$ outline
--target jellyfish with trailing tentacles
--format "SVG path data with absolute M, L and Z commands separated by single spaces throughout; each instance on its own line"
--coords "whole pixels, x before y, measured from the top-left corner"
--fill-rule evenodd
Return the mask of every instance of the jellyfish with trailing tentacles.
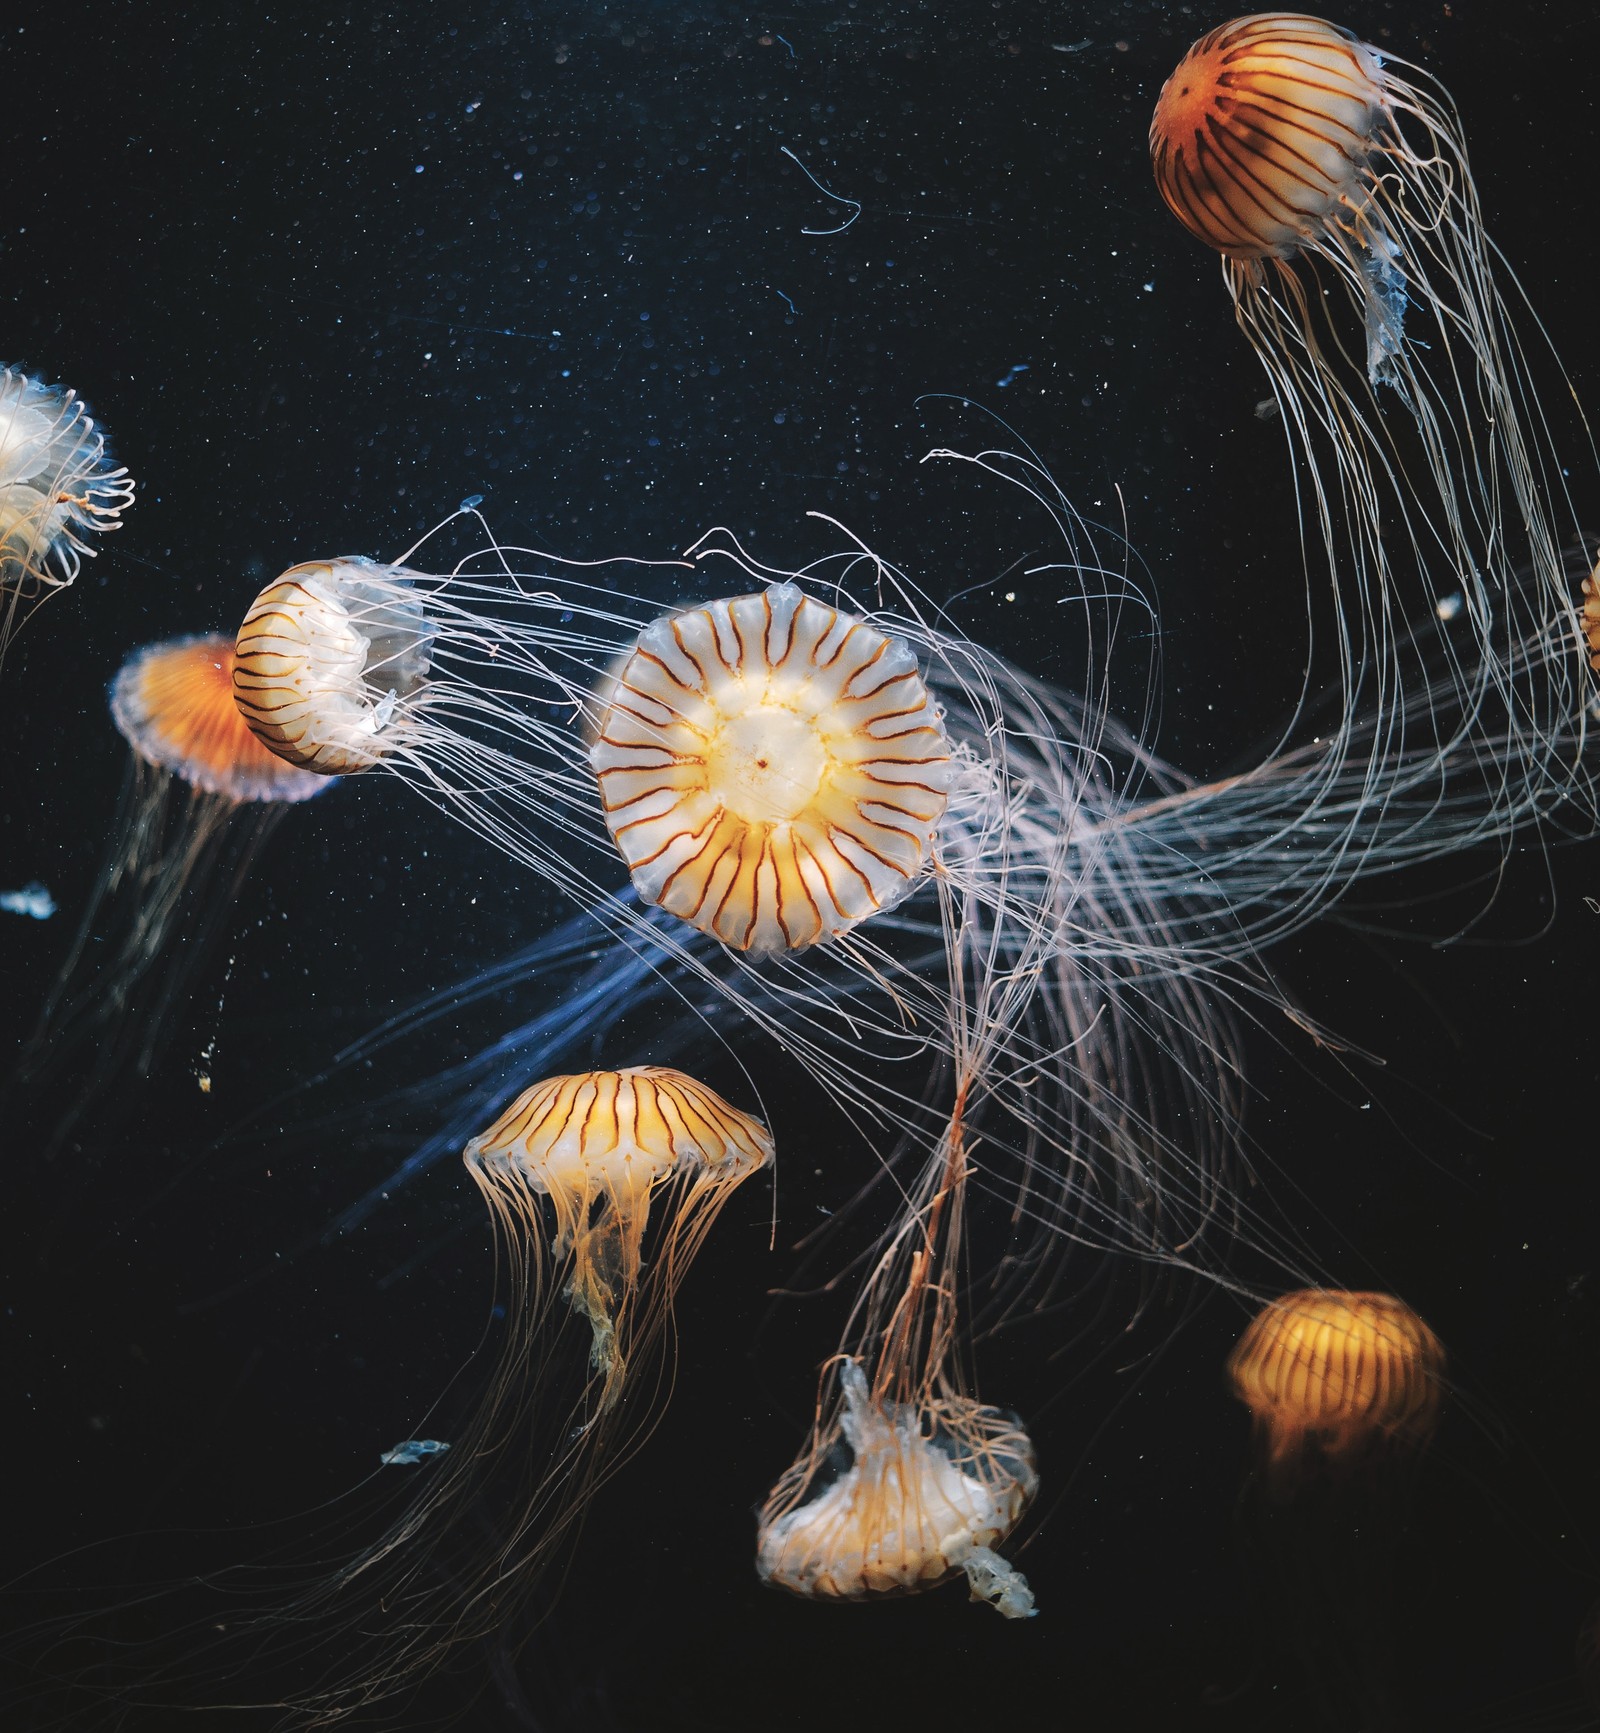
M 98 553 L 90 537 L 118 528 L 135 487 L 125 468 L 114 466 L 102 434 L 73 390 L 48 385 L 17 370 L 0 368 L 0 664 L 14 631 L 41 600 L 75 582 L 83 557 Z
M 106 855 L 72 946 L 19 1061 L 18 1079 L 30 1084 L 83 1061 L 68 1114 L 57 1126 L 56 1138 L 66 1135 L 121 1070 L 147 1074 L 172 1032 L 173 1022 L 257 853 L 290 806 L 314 797 L 332 784 L 265 751 L 243 724 L 232 698 L 233 642 L 225 636 L 199 635 L 147 645 L 126 660 L 109 689 L 112 720 L 129 746 L 128 767 Z M 210 1089 L 210 1071 L 203 1062 L 196 1075 L 202 1089 Z
M 446 1450 L 435 1441 L 427 1478 L 390 1529 L 330 1578 L 300 1595 L 260 1630 L 261 1644 L 274 1655 L 284 1647 L 289 1673 L 304 1672 L 298 1631 L 342 1632 L 338 1663 L 290 1690 L 294 1707 L 311 1718 L 329 1720 L 402 1694 L 441 1665 L 457 1646 L 495 1633 L 512 1646 L 526 1633 L 519 1617 L 598 1484 L 655 1425 L 670 1378 L 671 1311 L 691 1264 L 733 1191 L 774 1161 L 768 1127 L 682 1071 L 651 1065 L 546 1078 L 527 1089 L 463 1151 L 465 1163 L 490 1209 L 507 1323 L 493 1376 L 474 1415 Z M 575 1342 L 574 1318 L 588 1326 L 584 1343 Z
M 772 1142 L 765 1125 L 738 1111 L 684 1073 L 652 1066 L 550 1078 L 524 1092 L 492 1127 L 466 1145 L 465 1160 L 516 1255 L 530 1254 L 535 1271 L 541 1262 L 545 1210 L 554 1220 L 551 1257 L 571 1263 L 561 1291 L 592 1327 L 591 1365 L 601 1379 L 597 1408 L 608 1411 L 619 1399 L 636 1339 L 649 1340 L 660 1328 L 661 1310 L 731 1190 L 772 1160 Z M 670 1218 L 659 1236 L 652 1302 L 640 1308 L 642 1246 L 652 1207 L 660 1198 Z M 531 1284 L 539 1290 L 550 1284 L 536 1274 Z
M 1331 617 L 1347 714 L 1381 709 L 1392 726 L 1361 743 L 1374 782 L 1388 775 L 1387 758 L 1430 741 L 1444 754 L 1490 740 L 1503 760 L 1505 805 L 1532 798 L 1547 813 L 1575 800 L 1593 818 L 1594 785 L 1569 748 L 1575 724 L 1581 730 L 1587 682 L 1570 596 L 1567 557 L 1581 542 L 1565 466 L 1588 456 L 1589 487 L 1594 484 L 1593 445 L 1580 412 L 1556 449 L 1556 422 L 1572 391 L 1549 355 L 1552 390 L 1541 393 L 1519 327 L 1521 292 L 1485 231 L 1458 120 L 1449 98 L 1423 71 L 1314 16 L 1272 12 L 1235 19 L 1197 40 L 1163 87 L 1149 133 L 1156 185 L 1189 232 L 1219 253 L 1240 329 L 1266 370 L 1292 445 L 1310 566 L 1323 563 L 1336 591 Z M 1411 701 L 1421 669 L 1454 689 L 1444 714 Z M 1547 347 L 1535 319 L 1525 316 L 1539 348 Z

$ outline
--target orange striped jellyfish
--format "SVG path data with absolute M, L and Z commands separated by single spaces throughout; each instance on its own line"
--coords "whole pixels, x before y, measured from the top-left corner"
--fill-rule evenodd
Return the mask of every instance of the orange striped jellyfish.
M 596 1403 L 602 1411 L 617 1403 L 635 1343 L 654 1339 L 691 1258 L 731 1192 L 774 1158 L 768 1128 L 680 1071 L 649 1066 L 552 1077 L 522 1093 L 489 1129 L 469 1142 L 463 1155 L 515 1260 L 526 1259 L 533 1292 L 559 1291 L 592 1328 L 590 1363 L 600 1381 Z M 652 1211 L 667 1218 L 658 1230 L 653 1272 L 646 1283 L 642 1247 Z M 549 1256 L 562 1273 L 555 1281 L 544 1267 L 544 1237 L 551 1226 Z
M 1354 1465 L 1373 1452 L 1421 1450 L 1430 1441 L 1437 1424 L 1445 1362 L 1443 1347 L 1427 1324 L 1402 1301 L 1383 1293 L 1306 1288 L 1275 1299 L 1254 1319 L 1230 1355 L 1227 1367 L 1233 1390 L 1252 1415 L 1266 1473 L 1271 1481 L 1287 1481 L 1320 1461 L 1336 1469 Z
M 190 984 L 216 938 L 255 855 L 287 810 L 330 787 L 328 780 L 289 765 L 259 745 L 232 702 L 233 640 L 222 635 L 197 635 L 145 646 L 126 660 L 109 688 L 112 719 L 129 747 L 128 766 L 109 845 L 82 922 L 19 1066 L 24 1081 L 54 1071 L 92 1045 L 86 1076 L 72 1092 L 73 1108 L 56 1135 L 71 1127 L 121 1067 L 146 1075 L 170 1036 Z M 210 1067 L 203 1057 L 195 1069 L 198 1085 L 209 1093 Z
M 774 1162 L 774 1143 L 766 1125 L 681 1070 L 643 1065 L 546 1078 L 532 1085 L 464 1148 L 464 1163 L 490 1209 L 505 1324 L 486 1391 L 459 1434 L 447 1440 L 420 1437 L 387 1453 L 387 1460 L 420 1464 L 417 1493 L 383 1536 L 279 1617 L 265 1641 L 286 1643 L 291 1666 L 307 1631 L 317 1684 L 296 1702 L 307 1717 L 329 1719 L 403 1694 L 441 1667 L 459 1645 L 491 1638 L 512 1655 L 531 1630 L 525 1607 L 602 1481 L 653 1429 L 671 1383 L 673 1302 L 719 1213 L 738 1187 Z
M 1330 770 L 1364 751 L 1375 783 L 1430 740 L 1440 761 L 1480 748 L 1504 766 L 1496 812 L 1513 821 L 1574 798 L 1593 816 L 1596 791 L 1580 756 L 1588 677 L 1566 577 L 1567 556 L 1583 543 L 1568 479 L 1594 450 L 1570 387 L 1515 279 L 1488 235 L 1452 100 L 1424 71 L 1322 19 L 1292 12 L 1240 17 L 1201 36 L 1163 86 L 1149 132 L 1159 193 L 1189 233 L 1218 254 L 1238 326 L 1266 372 L 1292 448 L 1308 575 L 1318 566 L 1333 585 L 1333 646 L 1346 703 L 1343 722 L 1318 734 Z M 1381 709 L 1388 728 L 1358 744 L 1351 731 L 1358 710 Z
M 119 528 L 135 487 L 125 468 L 113 465 L 103 434 L 72 389 L 49 385 L 12 368 L 0 369 L 0 663 L 14 631 L 41 600 L 75 582 L 83 558 L 97 554 L 92 537 Z
M 1388 1294 L 1313 1288 L 1288 1293 L 1268 1303 L 1246 1329 L 1227 1361 L 1232 1390 L 1251 1412 L 1256 1466 L 1235 1507 L 1236 1545 L 1254 1583 L 1258 1625 L 1253 1646 L 1281 1672 L 1262 1681 L 1293 1725 L 1307 1718 L 1293 1692 L 1312 1692 L 1327 1726 L 1397 1726 L 1398 1663 L 1411 1640 L 1409 1612 L 1418 1590 L 1407 1582 L 1404 1548 L 1414 1470 L 1437 1429 L 1445 1372 L 1445 1351 L 1429 1326 L 1404 1302 Z

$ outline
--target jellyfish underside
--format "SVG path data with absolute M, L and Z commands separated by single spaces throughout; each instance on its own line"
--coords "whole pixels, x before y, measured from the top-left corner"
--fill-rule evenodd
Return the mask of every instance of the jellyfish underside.
M 904 643 L 781 582 L 767 590 L 667 616 L 653 623 L 603 689 L 590 754 L 610 831 L 641 895 L 740 950 L 793 950 L 831 939 L 902 900 L 923 870 L 949 793 L 950 746 L 913 654 Z

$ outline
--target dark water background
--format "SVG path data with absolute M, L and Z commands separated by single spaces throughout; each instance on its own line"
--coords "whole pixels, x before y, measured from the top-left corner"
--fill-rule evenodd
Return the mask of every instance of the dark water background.
M 1125 524 L 1160 602 L 1165 654 L 1160 749 L 1192 773 L 1231 769 L 1281 725 L 1299 683 L 1300 576 L 1282 431 L 1252 414 L 1265 383 L 1233 328 L 1214 262 L 1176 229 L 1150 186 L 1144 135 L 1160 80 L 1216 13 L 1190 6 L 953 5 L 669 6 L 67 8 L 0 26 L 11 101 L 0 135 L 0 358 L 79 387 L 141 484 L 127 527 L 18 641 L 0 684 L 5 753 L 0 885 L 45 880 L 63 913 L 0 928 L 0 1034 L 23 1037 L 93 879 L 123 767 L 102 692 L 132 646 L 177 632 L 231 628 L 264 580 L 298 558 L 355 551 L 390 557 L 476 492 L 499 538 L 575 557 L 672 553 L 720 522 L 773 565 L 799 564 L 837 544 L 805 512 L 828 511 L 958 607 L 962 627 L 1046 677 L 1071 678 L 1052 589 L 1010 571 L 1056 551 L 1014 494 L 917 461 L 930 446 L 1030 443 L 1086 517 Z M 340 1493 L 413 1428 L 479 1341 L 491 1280 L 479 1198 L 445 1163 L 352 1234 L 320 1242 L 320 1229 L 433 1126 L 350 1076 L 310 1108 L 276 1099 L 383 1016 L 529 939 L 565 911 L 551 892 L 378 778 L 293 813 L 268 845 L 155 1077 L 123 1088 L 47 1163 L 48 1102 L 5 1122 L 6 1565 L 18 1571 L 111 1536 L 143 1535 L 50 1573 L 50 1583 L 195 1569 L 188 1533 L 284 1518 Z M 1319 1727 L 1337 1710 L 1264 1619 L 1235 1512 L 1248 1438 L 1220 1371 L 1245 1310 L 1228 1298 L 1081 1260 L 1080 1300 L 982 1344 L 981 1389 L 1027 1416 L 1046 1478 L 1021 1554 L 1042 1612 L 1022 1627 L 966 1605 L 960 1589 L 881 1607 L 812 1608 L 757 1587 L 751 1508 L 802 1441 L 817 1364 L 840 1327 L 838 1300 L 769 1306 L 797 1239 L 852 1190 L 860 1152 L 774 1067 L 782 1173 L 774 1251 L 766 1192 L 749 1187 L 725 1215 L 683 1301 L 680 1385 L 656 1438 L 601 1497 L 511 1703 L 483 1653 L 389 1724 L 646 1730 L 995 1723 L 1177 1729 Z M 1426 1728 L 1586 1725 L 1572 1645 L 1600 1583 L 1595 1470 L 1596 975 L 1600 873 L 1592 847 L 1518 856 L 1472 942 L 1433 949 L 1454 909 L 1398 908 L 1381 940 L 1315 931 L 1271 960 L 1299 997 L 1384 1067 L 1260 1038 L 1250 1123 L 1284 1213 L 1325 1273 L 1403 1292 L 1447 1341 L 1458 1389 L 1405 1530 L 1364 1588 L 1398 1652 L 1387 1724 Z M 1461 105 L 1489 221 L 1588 402 L 1597 401 L 1592 70 L 1600 23 L 1584 5 L 1354 5 L 1339 20 L 1439 73 Z M 495 1034 L 492 1005 L 439 1027 L 440 1062 Z M 1288 1595 L 1333 1580 L 1311 1536 Z M 595 1063 L 645 1056 L 649 1022 L 631 1029 Z M 1337 1629 L 1364 1641 L 1359 1577 Z M 37 1578 L 6 1609 L 25 1625 Z

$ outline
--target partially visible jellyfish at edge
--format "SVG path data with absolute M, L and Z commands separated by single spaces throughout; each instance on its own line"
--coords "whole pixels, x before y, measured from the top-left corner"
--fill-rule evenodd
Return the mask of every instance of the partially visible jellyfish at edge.
M 52 386 L 10 367 L 0 370 L 0 665 L 15 631 L 40 600 L 73 584 L 84 558 L 99 552 L 90 538 L 117 528 L 134 495 L 134 481 L 110 458 L 104 436 L 74 391 L 62 386 Z
M 1596 575 L 1600 570 L 1600 563 L 1581 580 L 1581 592 L 1580 625 L 1584 633 L 1589 652 L 1590 667 L 1600 673 L 1600 581 Z

